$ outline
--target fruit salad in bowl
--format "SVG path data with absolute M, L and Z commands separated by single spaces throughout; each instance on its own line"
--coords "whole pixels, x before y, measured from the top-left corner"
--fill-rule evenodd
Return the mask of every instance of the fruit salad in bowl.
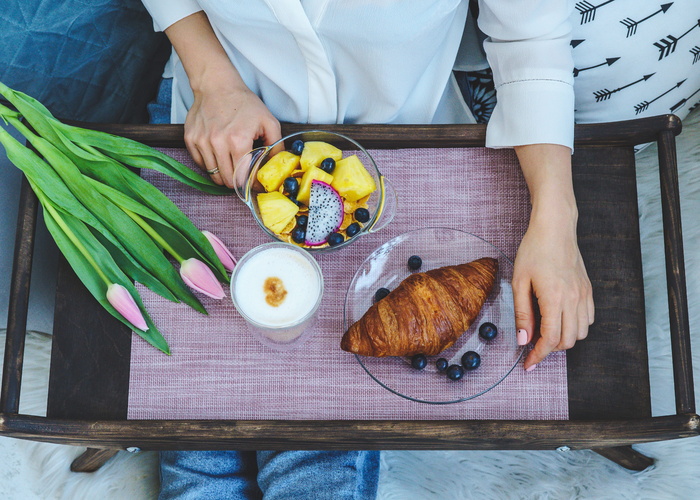
M 390 222 L 395 211 L 396 197 L 394 190 L 381 174 L 373 158 L 361 145 L 344 135 L 325 131 L 309 131 L 290 135 L 270 146 L 253 150 L 238 162 L 235 175 L 238 195 L 247 204 L 261 228 L 275 239 L 297 245 L 311 251 L 324 251 L 342 248 L 366 233 L 377 231 Z

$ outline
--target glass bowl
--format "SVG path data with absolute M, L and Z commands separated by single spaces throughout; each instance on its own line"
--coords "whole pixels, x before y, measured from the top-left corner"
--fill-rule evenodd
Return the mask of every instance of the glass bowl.
M 342 243 L 332 247 L 327 245 L 316 247 L 297 245 L 311 252 L 326 252 L 346 247 L 365 234 L 375 232 L 386 226 L 393 218 L 396 210 L 397 198 L 395 190 L 380 172 L 372 156 L 358 143 L 345 135 L 321 130 L 312 130 L 288 135 L 272 145 L 255 149 L 246 154 L 237 164 L 234 176 L 237 195 L 248 206 L 256 221 L 263 231 L 276 240 L 295 244 L 277 235 L 263 224 L 257 201 L 257 194 L 266 192 L 256 177 L 258 172 L 274 155 L 283 150 L 289 151 L 296 140 L 326 142 L 341 150 L 344 158 L 354 154 L 373 178 L 377 188 L 368 198 L 367 207 L 370 213 L 370 220 L 365 222 L 359 232 Z
M 499 267 L 494 286 L 479 314 L 468 330 L 448 349 L 437 355 L 428 357 L 428 364 L 424 370 L 412 369 L 410 358 L 396 357 L 379 358 L 356 355 L 357 361 L 374 380 L 388 390 L 402 397 L 423 403 L 442 404 L 461 402 L 483 394 L 499 384 L 518 364 L 524 348 L 517 345 L 511 283 L 513 268 L 512 262 L 495 246 L 470 233 L 453 229 L 436 227 L 410 231 L 388 241 L 372 252 L 357 270 L 349 286 L 344 307 L 344 325 L 346 330 L 363 315 L 372 304 L 375 292 L 380 288 L 394 289 L 412 272 L 407 265 L 408 258 L 416 254 L 423 260 L 419 272 L 450 265 L 462 264 L 484 257 L 491 257 L 498 260 Z M 449 364 L 460 364 L 462 353 L 475 350 L 481 357 L 481 364 L 477 369 L 465 372 L 462 379 L 454 381 L 437 370 L 435 362 L 440 357 L 446 358 Z M 498 334 L 493 340 L 483 340 L 478 333 L 479 326 L 486 322 L 492 323 L 498 327 Z

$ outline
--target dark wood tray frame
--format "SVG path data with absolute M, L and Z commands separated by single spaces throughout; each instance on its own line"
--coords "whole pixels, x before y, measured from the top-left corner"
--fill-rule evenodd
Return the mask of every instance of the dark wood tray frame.
M 587 340 L 568 352 L 571 421 L 334 421 L 126 420 L 130 335 L 121 325 L 99 308 L 64 262 L 59 275 L 47 417 L 18 414 L 34 237 L 39 203 L 25 180 L 22 186 L 16 239 L 0 404 L 0 434 L 23 439 L 91 447 L 76 465 L 76 470 L 93 470 L 118 450 L 217 449 L 593 449 L 624 466 L 640 470 L 651 462 L 631 449 L 630 444 L 699 435 L 700 420 L 695 410 L 675 142 L 682 122 L 672 114 L 644 119 L 593 125 L 577 125 L 574 169 L 577 198 L 608 172 L 626 186 L 629 202 L 625 209 L 630 227 L 611 238 L 629 252 L 636 275 L 633 314 L 617 313 L 611 321 L 620 322 L 619 328 L 635 332 L 627 343 L 601 335 L 599 341 Z M 672 349 L 676 414 L 651 418 L 638 229 L 633 145 L 656 141 L 658 145 L 669 309 L 669 330 Z M 325 125 L 320 128 L 350 135 L 368 148 L 461 147 L 484 147 L 485 127 L 480 125 Z M 182 125 L 94 125 L 90 127 L 129 137 L 157 147 L 184 147 Z M 590 197 L 580 204 L 580 239 L 594 238 L 597 200 Z M 621 370 L 623 377 L 608 383 L 595 378 L 601 373 Z M 283 134 L 312 129 L 307 125 L 283 124 Z M 611 301 L 626 293 L 614 290 L 600 292 Z M 598 320 L 593 328 L 610 328 L 610 320 L 599 327 Z M 609 358 L 596 361 L 598 353 Z M 83 310 L 78 322 L 75 310 Z M 617 303 L 610 307 L 628 307 Z

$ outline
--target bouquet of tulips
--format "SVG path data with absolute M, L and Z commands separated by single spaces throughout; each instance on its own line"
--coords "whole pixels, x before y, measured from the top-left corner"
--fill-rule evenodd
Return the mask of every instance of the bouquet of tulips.
M 101 132 L 70 126 L 59 121 L 38 101 L 0 83 L 0 93 L 15 109 L 0 104 L 0 117 L 24 136 L 33 148 L 27 148 L 0 126 L 0 140 L 10 161 L 23 171 L 43 208 L 46 226 L 63 254 L 82 282 L 105 309 L 156 348 L 170 355 L 167 343 L 150 318 L 133 283 L 137 281 L 168 300 L 185 303 L 202 313 L 206 311 L 191 289 L 217 299 L 225 297 L 221 282 L 227 283 L 236 260 L 214 234 L 198 230 L 181 210 L 161 192 L 134 172 L 131 168 L 152 168 L 206 193 L 224 195 L 230 192 L 162 153 L 138 142 Z M 179 264 L 179 274 L 170 259 Z

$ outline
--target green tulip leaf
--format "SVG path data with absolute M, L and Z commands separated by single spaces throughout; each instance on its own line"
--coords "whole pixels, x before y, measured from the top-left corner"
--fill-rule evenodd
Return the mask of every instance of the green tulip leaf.
M 111 282 L 119 284 L 125 287 L 133 297 L 145 319 L 149 329 L 144 332 L 124 318 L 109 302 L 106 297 L 108 285 L 95 271 L 93 266 L 67 235 L 49 210 L 44 210 L 44 217 L 47 228 L 61 251 L 77 275 L 96 300 L 113 316 L 126 325 L 151 345 L 169 355 L 170 351 L 166 341 L 153 322 L 146 310 L 136 289 L 128 278 L 121 271 L 108 252 L 96 239 L 92 238 L 89 230 L 80 220 L 65 213 L 61 214 L 61 222 L 70 229 L 85 247 L 94 261 Z M 34 191 L 41 191 L 37 187 Z
M 169 176 L 188 186 L 217 195 L 231 195 L 230 191 L 161 152 L 136 141 L 97 131 L 76 127 L 60 122 L 36 99 L 8 87 L 0 82 L 0 92 L 17 110 L 12 110 L 0 104 L 0 118 L 20 131 L 37 151 L 31 151 L 0 127 L 0 143 L 5 147 L 8 159 L 24 172 L 44 208 L 46 223 L 57 244 L 81 280 L 103 307 L 157 348 L 169 354 L 168 346 L 148 315 L 132 281 L 137 281 L 168 300 L 181 301 L 206 315 L 204 307 L 184 282 L 165 254 L 165 249 L 178 260 L 197 258 L 209 266 L 220 281 L 229 282 L 229 277 L 210 242 L 180 209 L 157 188 L 140 177 L 133 169 L 150 168 Z M 117 283 L 127 288 L 143 313 L 149 327 L 147 332 L 140 331 L 122 317 L 105 298 L 109 283 Z
M 162 216 L 166 220 L 178 231 L 187 238 L 189 242 L 211 267 L 220 281 L 228 282 L 228 276 L 225 271 L 209 241 L 184 213 L 166 196 L 154 186 L 130 170 L 126 169 L 115 160 L 83 149 L 64 138 L 65 143 L 62 152 L 71 159 L 84 175 L 111 187 L 140 202 Z M 177 242 L 177 248 L 187 249 L 189 245 L 182 246 Z
M 93 228 L 95 233 L 99 234 L 102 242 L 113 251 L 115 259 L 130 278 L 141 283 L 156 293 L 173 302 L 179 302 L 176 296 L 154 276 L 143 268 L 128 252 L 114 236 L 75 196 L 66 186 L 58 174 L 35 153 L 22 145 L 2 129 L 0 133 L 0 142 L 5 146 L 8 157 L 14 164 L 21 168 L 34 185 L 43 192 L 47 200 L 64 212 L 71 214 Z
M 94 188 L 117 205 L 135 213 L 147 220 L 149 224 L 168 244 L 176 253 L 185 259 L 196 258 L 207 263 L 220 281 L 228 282 L 229 278 L 213 249 L 205 255 L 192 245 L 190 240 L 197 235 L 202 235 L 199 230 L 192 226 L 192 232 L 197 234 L 188 234 L 189 239 L 154 211 L 118 190 L 90 178 L 86 178 Z M 184 228 L 190 233 L 189 228 Z M 207 245 L 211 246 L 207 239 Z
M 144 230 L 117 206 L 92 188 L 78 169 L 67 157 L 47 141 L 37 136 L 27 137 L 32 144 L 45 158 L 69 189 L 102 224 L 110 229 L 112 233 L 134 259 L 139 264 L 169 289 L 176 298 L 206 315 L 206 310 L 185 283 L 169 261 Z
M 98 174 L 90 177 L 108 188 L 110 193 L 114 193 L 112 199 L 116 204 L 124 206 L 148 219 L 168 227 L 168 232 L 176 231 L 188 241 L 182 243 L 184 252 L 191 256 L 191 251 L 185 249 L 191 246 L 213 270 L 220 281 L 228 282 L 228 277 L 224 268 L 209 241 L 184 213 L 166 196 L 154 186 L 131 171 L 101 169 Z M 107 190 L 101 187 L 95 188 L 104 190 L 103 194 L 107 195 Z M 120 201 L 116 202 L 117 195 Z M 173 241 L 176 245 L 182 245 Z M 169 235 L 166 240 L 170 241 Z
M 138 168 L 151 168 L 170 176 L 191 187 L 213 194 L 222 195 L 229 195 L 233 192 L 226 187 L 217 185 L 208 178 L 198 174 L 172 158 L 148 146 L 133 140 L 98 131 L 72 126 L 59 121 L 37 100 L 23 93 L 12 89 L 0 82 L 0 94 L 10 101 L 37 132 L 56 146 L 62 148 L 59 144 L 66 146 L 66 141 L 91 146 L 97 148 L 107 155 L 121 161 L 127 165 Z

